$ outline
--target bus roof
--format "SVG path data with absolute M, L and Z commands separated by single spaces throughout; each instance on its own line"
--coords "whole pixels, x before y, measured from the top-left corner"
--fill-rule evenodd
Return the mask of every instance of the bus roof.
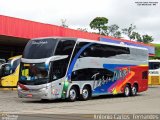
M 140 49 L 148 51 L 148 50 L 149 49 L 140 47 L 125 45 L 127 44 L 117 44 L 106 42 L 99 41 L 95 41 L 87 39 L 78 39 L 78 41 L 88 42 L 101 43 L 99 44 L 111 45 L 115 46 L 126 47 L 133 48 Z
M 50 39 L 48 38 L 57 39 L 62 39 L 73 40 L 83 42 L 90 42 L 103 44 L 108 45 L 118 46 L 122 47 L 126 47 L 140 49 L 148 51 L 148 50 L 149 49 L 140 47 L 125 45 L 127 44 L 116 44 L 107 42 L 97 41 L 96 41 L 89 39 L 76 38 L 70 37 L 42 37 L 38 38 L 34 38 L 30 40 L 35 40 L 48 39 L 46 38 Z
M 23 56 L 21 55 L 17 55 L 19 56 L 14 56 L 9 58 L 8 60 L 12 60 L 16 58 L 21 58 Z
M 152 60 L 149 60 L 149 62 L 160 62 L 160 60 L 156 59 Z

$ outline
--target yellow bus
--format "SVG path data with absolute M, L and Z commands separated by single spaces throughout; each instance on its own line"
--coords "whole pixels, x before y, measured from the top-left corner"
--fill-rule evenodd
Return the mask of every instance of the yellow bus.
M 160 60 L 149 60 L 149 79 L 148 84 L 151 85 L 160 85 Z
M 16 87 L 17 85 L 17 84 L 19 77 L 19 71 L 20 61 L 21 55 L 19 56 L 17 56 L 9 58 L 7 63 L 2 64 L 0 67 L 0 87 L 8 87 L 6 88 L 11 87 Z

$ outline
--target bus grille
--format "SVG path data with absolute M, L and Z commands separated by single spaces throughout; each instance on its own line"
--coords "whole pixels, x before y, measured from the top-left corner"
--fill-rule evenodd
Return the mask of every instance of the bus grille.
M 151 83 L 152 85 L 156 85 L 160 84 L 160 80 L 159 76 L 151 76 Z

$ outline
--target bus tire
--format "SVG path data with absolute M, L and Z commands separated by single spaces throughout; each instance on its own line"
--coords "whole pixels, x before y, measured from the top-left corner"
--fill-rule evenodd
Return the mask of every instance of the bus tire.
M 138 89 L 137 85 L 133 85 L 131 94 L 132 96 L 136 96 L 137 95 Z
M 91 93 L 90 89 L 86 86 L 84 86 L 84 88 L 82 90 L 82 94 L 80 96 L 80 100 L 84 100 L 83 101 L 87 100 L 91 97 Z
M 129 85 L 127 84 L 124 89 L 124 96 L 127 97 L 131 95 L 131 89 Z
M 69 95 L 68 99 L 71 103 L 72 102 L 76 101 L 78 94 L 76 87 L 72 86 L 74 87 L 71 87 L 69 91 Z

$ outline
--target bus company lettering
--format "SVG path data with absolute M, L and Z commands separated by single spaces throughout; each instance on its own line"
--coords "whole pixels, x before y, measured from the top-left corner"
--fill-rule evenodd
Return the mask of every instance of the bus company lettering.
M 100 73 L 97 73 L 92 76 L 93 80 L 94 78 L 94 83 L 93 87 L 94 89 L 108 83 L 109 82 L 113 82 L 117 80 L 122 80 L 131 72 L 130 67 L 124 67 L 126 68 L 115 69 L 114 71 L 114 75 L 112 76 L 113 75 L 108 75 L 107 77 L 104 75 L 103 75 L 100 77 L 99 78 Z

